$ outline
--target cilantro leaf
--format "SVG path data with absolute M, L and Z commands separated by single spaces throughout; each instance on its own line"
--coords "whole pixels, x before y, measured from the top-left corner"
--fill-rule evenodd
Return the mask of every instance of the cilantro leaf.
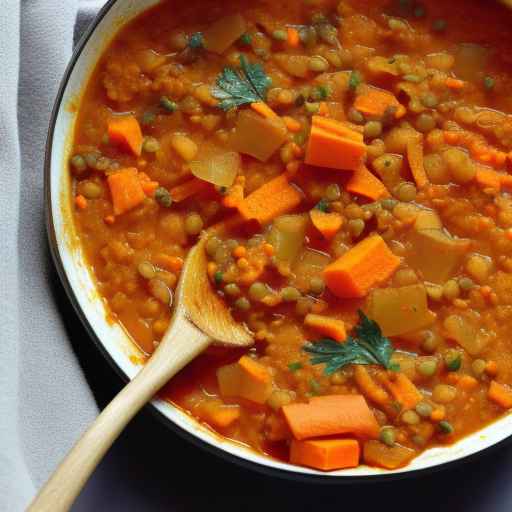
M 195 33 L 191 34 L 188 41 L 188 47 L 194 50 L 196 50 L 200 49 L 204 47 L 204 40 L 203 35 L 200 31 Z
M 220 100 L 219 107 L 224 110 L 228 110 L 249 103 L 265 101 L 267 91 L 271 81 L 260 64 L 252 64 L 248 62 L 245 56 L 240 55 L 240 69 L 234 69 L 229 67 L 224 69 L 217 79 L 216 86 L 212 88 L 212 96 Z
M 379 325 L 374 321 L 369 319 L 363 312 L 359 310 L 360 323 L 354 328 L 354 336 L 349 336 L 343 344 L 329 338 L 325 338 L 313 343 L 306 344 L 303 349 L 312 355 L 310 362 L 314 365 L 319 364 L 325 364 L 324 374 L 329 375 L 348 364 L 356 364 L 367 365 L 371 364 L 382 365 L 385 369 L 396 370 L 397 366 L 391 362 L 391 357 L 394 351 L 391 341 L 382 335 Z

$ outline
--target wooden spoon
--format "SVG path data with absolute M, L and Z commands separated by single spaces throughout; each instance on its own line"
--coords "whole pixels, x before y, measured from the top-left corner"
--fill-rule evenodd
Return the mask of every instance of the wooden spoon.
M 175 299 L 174 313 L 169 326 L 158 347 L 143 368 L 109 404 L 74 446 L 33 501 L 28 510 L 32 512 L 50 511 L 55 512 L 68 510 L 71 506 L 95 468 L 124 428 L 139 410 L 177 373 L 214 342 L 229 347 L 247 347 L 253 343 L 253 337 L 246 327 L 234 321 L 226 306 L 213 290 L 207 276 L 207 261 L 204 247 L 207 240 L 204 236 L 190 251 L 183 267 Z

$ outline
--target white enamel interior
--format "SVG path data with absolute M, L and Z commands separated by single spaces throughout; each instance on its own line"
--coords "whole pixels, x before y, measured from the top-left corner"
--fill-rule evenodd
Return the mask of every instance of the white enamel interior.
M 137 355 L 138 351 L 123 329 L 106 321 L 104 306 L 98 295 L 81 253 L 76 244 L 71 243 L 76 236 L 71 222 L 66 162 L 69 156 L 69 143 L 76 116 L 68 107 L 72 102 L 76 104 L 102 50 L 121 26 L 147 8 L 155 4 L 159 0 L 118 0 L 109 9 L 83 48 L 72 70 L 66 86 L 57 116 L 53 139 L 50 180 L 52 217 L 60 259 L 74 295 L 88 322 L 115 364 L 131 379 L 141 368 L 130 360 L 130 355 Z M 154 407 L 171 422 L 208 444 L 221 449 L 230 454 L 270 469 L 280 469 L 300 475 L 321 475 L 333 479 L 345 476 L 376 476 L 386 474 L 411 472 L 425 469 L 448 463 L 475 453 L 493 445 L 512 434 L 512 416 L 508 415 L 484 429 L 451 446 L 430 449 L 404 468 L 394 471 L 387 471 L 364 466 L 353 469 L 324 473 L 283 463 L 264 457 L 245 447 L 222 439 L 173 406 L 161 400 L 153 400 Z

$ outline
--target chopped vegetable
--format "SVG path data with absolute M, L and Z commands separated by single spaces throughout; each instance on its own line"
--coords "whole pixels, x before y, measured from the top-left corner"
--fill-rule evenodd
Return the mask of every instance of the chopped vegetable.
M 371 440 L 365 443 L 363 449 L 363 459 L 367 464 L 382 467 L 388 469 L 396 469 L 407 464 L 416 454 L 415 451 L 404 446 L 396 445 L 390 447 L 380 442 Z
M 367 370 L 364 365 L 354 365 L 354 379 L 362 394 L 370 401 L 382 407 L 387 407 L 391 401 L 389 394 L 380 386 L 376 383 Z
M 362 82 L 362 78 L 359 72 L 354 70 L 355 71 L 351 71 L 349 79 L 348 86 L 350 91 L 355 92 L 358 87 Z
M 187 162 L 189 162 L 195 158 L 199 149 L 197 145 L 191 138 L 186 135 L 180 133 L 176 133 L 172 135 L 170 141 L 171 145 L 175 151 L 179 154 L 181 158 Z
M 168 112 L 173 113 L 177 111 L 178 107 L 177 103 L 171 100 L 166 96 L 162 96 L 160 99 L 160 106 L 166 110 Z
M 377 322 L 386 336 L 395 336 L 404 334 L 415 331 L 428 326 L 434 322 L 435 317 L 428 309 L 426 289 L 422 283 L 396 288 L 378 288 L 372 291 L 369 296 L 367 312 L 369 317 Z
M 233 149 L 241 153 L 249 155 L 265 163 L 286 140 L 288 132 L 284 121 L 278 117 L 264 117 L 254 112 L 244 110 L 239 113 L 237 119 L 235 129 L 231 139 L 231 145 Z
M 203 153 L 201 160 L 191 161 L 189 165 L 192 173 L 196 177 L 220 187 L 231 187 L 241 167 L 241 159 L 239 154 L 235 152 L 224 152 L 211 155 Z
M 266 75 L 261 65 L 249 63 L 245 57 L 241 54 L 240 59 L 240 68 L 236 70 L 232 68 L 225 68 L 217 79 L 216 86 L 212 90 L 212 96 L 220 101 L 219 107 L 226 111 L 244 104 L 265 101 L 268 88 L 271 82 L 270 78 Z
M 294 262 L 303 247 L 305 234 L 308 222 L 306 215 L 282 215 L 275 219 L 269 232 L 267 238 L 268 242 L 273 246 L 273 254 L 278 261 L 288 262 L 290 265 Z
M 108 176 L 107 180 L 111 193 L 114 211 L 114 215 L 120 215 L 132 209 L 141 203 L 146 197 L 139 178 L 137 168 L 126 168 Z
M 366 197 L 375 201 L 383 198 L 390 197 L 390 193 L 382 182 L 372 173 L 368 169 L 365 165 L 361 165 L 357 170 L 355 170 L 345 187 L 348 192 Z
M 355 329 L 355 336 L 349 336 L 344 343 L 338 343 L 331 339 L 324 339 L 314 343 L 305 344 L 304 350 L 312 355 L 311 364 L 326 364 L 324 373 L 328 375 L 349 364 L 376 364 L 381 365 L 388 369 L 394 369 L 395 365 L 391 361 L 391 356 L 394 350 L 390 340 L 383 336 L 377 323 L 367 318 L 363 312 L 359 310 L 360 322 Z
M 110 141 L 131 152 L 136 156 L 140 156 L 142 152 L 143 137 L 139 122 L 137 120 L 134 115 L 123 115 L 121 116 L 113 116 L 108 122 L 108 136 Z
M 326 335 L 339 342 L 344 341 L 347 337 L 344 322 L 341 320 L 325 316 L 310 313 L 305 317 L 304 322 L 305 325 L 314 329 L 322 334 Z
M 240 406 L 236 405 L 225 405 L 219 400 L 208 400 L 205 404 L 201 406 L 201 411 L 213 425 L 224 430 L 230 426 L 240 418 Z
M 323 440 L 303 440 L 305 441 L 292 440 L 290 448 L 290 463 L 310 467 L 326 471 L 336 469 L 355 467 L 359 464 L 360 449 L 358 441 L 353 439 L 327 439 Z
M 407 376 L 405 373 L 400 372 L 392 375 L 393 376 L 385 375 L 381 375 L 381 381 L 388 389 L 399 404 L 405 409 L 413 409 L 417 404 L 423 400 L 423 396 L 411 380 Z
M 222 201 L 223 205 L 228 208 L 237 208 L 239 204 L 243 201 L 244 197 L 245 177 L 240 175 L 235 178 L 234 183 L 228 190 L 225 196 Z
M 311 221 L 317 230 L 328 240 L 332 239 L 343 225 L 344 218 L 338 213 L 334 212 L 328 213 L 316 208 L 310 210 Z
M 512 389 L 493 380 L 490 383 L 488 391 L 488 398 L 490 399 L 502 407 L 508 409 L 512 407 Z
M 297 189 L 290 185 L 285 175 L 281 175 L 266 183 L 248 196 L 238 205 L 239 212 L 245 220 L 249 220 L 254 219 L 263 225 L 278 216 L 292 210 L 299 205 L 302 199 L 301 195 Z
M 393 108 L 397 109 L 397 113 L 400 104 L 394 95 L 388 91 L 369 86 L 365 86 L 364 90 L 360 90 L 354 102 L 354 108 L 365 116 L 380 117 L 384 115 L 388 109 Z
M 265 103 L 260 101 L 261 102 L 255 102 L 250 105 L 253 110 L 261 115 L 266 118 L 275 118 L 279 116 Z
M 343 123 L 332 120 L 328 120 L 319 116 L 313 116 L 311 130 L 306 150 L 305 160 L 306 164 L 322 167 L 344 170 L 356 170 L 362 165 L 366 150 L 362 134 L 356 131 L 348 129 Z
M 400 264 L 400 259 L 392 253 L 382 238 L 377 234 L 366 238 L 353 247 L 337 260 L 326 267 L 323 273 L 328 288 L 336 295 L 341 298 L 354 298 L 366 296 L 372 287 L 384 282 L 391 277 Z
M 245 33 L 247 26 L 245 19 L 239 14 L 234 14 L 222 18 L 211 24 L 203 33 L 203 42 L 204 46 L 207 50 L 215 53 L 222 54 Z
M 359 395 L 326 395 L 328 396 L 312 397 L 308 404 L 300 403 L 285 405 L 282 409 L 287 422 L 296 440 L 310 439 L 309 438 L 349 433 L 362 438 L 377 438 L 379 429 L 378 423 L 363 397 Z
M 299 46 L 300 42 L 300 39 L 298 30 L 292 27 L 288 27 L 287 30 L 287 39 L 288 45 L 289 45 L 294 48 Z
M 186 199 L 207 189 L 209 185 L 203 180 L 197 178 L 193 178 L 188 181 L 180 185 L 174 187 L 169 191 L 171 196 L 172 200 L 176 202 L 180 202 Z
M 423 143 L 421 137 L 413 137 L 415 138 L 410 138 L 407 144 L 407 155 L 412 174 L 417 186 L 421 188 L 425 187 L 428 183 L 427 175 L 424 168 L 423 159 Z

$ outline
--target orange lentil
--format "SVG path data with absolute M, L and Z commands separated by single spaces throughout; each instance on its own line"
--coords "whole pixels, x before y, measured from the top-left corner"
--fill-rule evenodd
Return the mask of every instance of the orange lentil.
M 492 292 L 492 290 L 490 286 L 486 285 L 480 287 L 480 293 L 481 293 L 483 297 L 488 298 Z
M 457 386 L 466 391 L 469 391 L 474 389 L 479 386 L 478 385 L 478 380 L 473 377 L 469 375 L 463 375 L 459 380 Z
M 459 90 L 465 87 L 465 82 L 461 80 L 450 77 L 448 77 L 445 83 L 448 88 L 456 90 Z
M 84 209 L 87 207 L 87 200 L 83 195 L 79 194 L 80 195 L 77 195 L 75 199 L 75 203 L 78 208 L 83 210 Z
M 299 171 L 300 162 L 295 160 L 290 162 L 286 165 L 286 172 L 288 176 L 289 177 L 293 176 Z
M 492 376 L 496 376 L 498 372 L 498 370 L 497 363 L 493 360 L 488 360 L 485 367 L 485 371 L 488 375 Z
M 244 257 L 242 257 L 237 260 L 237 266 L 241 269 L 247 269 L 249 266 L 249 261 Z
M 445 411 L 444 408 L 437 408 L 433 410 L 430 417 L 432 421 L 438 422 L 444 419 L 445 415 Z
M 266 255 L 270 257 L 271 256 L 273 256 L 275 249 L 274 251 L 274 246 L 268 243 L 265 243 L 263 246 L 263 250 Z
M 300 131 L 302 127 L 301 123 L 295 119 L 289 116 L 283 116 L 283 120 L 288 130 L 289 131 L 295 133 Z
M 115 219 L 114 215 L 106 215 L 108 216 L 104 217 L 104 221 L 105 223 L 110 225 L 114 224 L 115 220 Z
M 450 372 L 446 377 L 446 381 L 451 384 L 457 384 L 460 379 L 460 375 L 456 374 L 458 373 Z
M 217 270 L 217 264 L 213 262 L 209 262 L 207 268 L 208 275 L 211 279 L 214 275 Z
M 246 256 L 247 254 L 247 250 L 244 246 L 240 245 L 234 249 L 233 252 L 233 256 L 236 258 L 241 258 Z
M 459 132 L 451 130 L 445 130 L 444 133 L 444 139 L 446 143 L 451 144 L 457 144 L 460 139 L 460 135 Z
M 292 47 L 298 47 L 300 43 L 300 39 L 298 30 L 292 27 L 288 27 L 287 30 L 287 43 Z

